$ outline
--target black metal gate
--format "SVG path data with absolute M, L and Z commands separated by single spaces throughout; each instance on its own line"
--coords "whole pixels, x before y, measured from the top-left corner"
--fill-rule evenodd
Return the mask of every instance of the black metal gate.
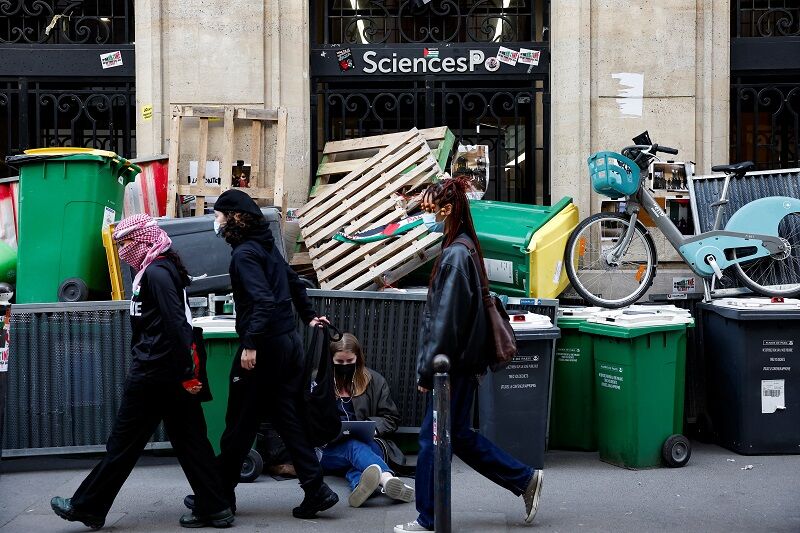
M 114 151 L 126 157 L 135 156 L 135 124 L 134 31 L 133 0 L 0 0 L 0 178 L 17 173 L 5 165 L 4 158 L 30 148 L 59 146 L 90 147 Z M 112 63 L 104 62 L 101 56 L 117 53 L 120 60 Z
M 405 0 L 325 0 L 312 3 L 312 20 L 317 21 L 312 36 L 312 150 L 319 155 L 325 142 L 417 128 L 448 126 L 455 134 L 457 144 L 483 144 L 489 147 L 489 187 L 486 198 L 525 203 L 550 203 L 549 154 L 549 130 L 550 126 L 548 30 L 549 2 L 542 0 L 532 2 L 503 0 L 434 0 L 428 3 Z M 366 50 L 374 50 L 388 57 L 409 55 L 410 51 L 434 49 L 436 54 L 460 47 L 470 54 L 475 47 L 488 56 L 500 46 L 513 49 L 528 48 L 541 50 L 545 67 L 505 73 L 498 68 L 497 75 L 474 76 L 467 72 L 413 74 L 409 76 L 341 74 L 319 68 L 319 55 L 335 54 L 344 48 L 355 55 Z
M 768 169 L 800 167 L 800 4 L 795 0 L 737 0 L 732 3 L 731 90 L 731 161 L 753 160 L 760 169 Z

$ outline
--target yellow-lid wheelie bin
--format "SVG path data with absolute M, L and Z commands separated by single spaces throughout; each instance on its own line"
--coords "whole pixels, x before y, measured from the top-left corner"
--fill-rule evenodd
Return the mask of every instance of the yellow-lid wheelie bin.
M 26 151 L 23 155 L 7 157 L 7 164 L 20 170 L 19 201 L 19 234 L 16 295 L 16 303 L 37 303 L 61 301 L 72 302 L 93 299 L 110 299 L 111 293 L 109 270 L 102 240 L 103 226 L 122 218 L 124 186 L 140 172 L 140 168 L 113 152 L 80 148 L 46 148 Z

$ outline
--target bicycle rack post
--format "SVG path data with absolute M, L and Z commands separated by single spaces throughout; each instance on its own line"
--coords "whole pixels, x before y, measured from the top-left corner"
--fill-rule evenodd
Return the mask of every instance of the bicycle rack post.
M 450 426 L 450 389 L 449 374 L 450 362 L 446 355 L 440 354 L 435 356 L 433 363 L 434 374 L 433 407 L 433 442 L 435 447 L 434 456 L 434 528 L 437 533 L 451 533 L 451 449 Z

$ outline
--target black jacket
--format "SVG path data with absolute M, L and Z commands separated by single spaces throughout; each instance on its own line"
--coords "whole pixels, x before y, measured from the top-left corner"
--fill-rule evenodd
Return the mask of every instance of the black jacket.
M 367 420 L 372 420 L 376 422 L 377 436 L 385 436 L 396 431 L 400 417 L 399 412 L 391 396 L 389 387 L 384 377 L 376 371 L 368 368 L 371 378 L 369 383 L 364 393 L 352 398 L 352 404 L 355 414 L 356 420 L 362 421 Z
M 234 247 L 229 271 L 236 308 L 236 330 L 245 348 L 252 349 L 269 338 L 288 333 L 295 329 L 295 319 L 292 310 L 292 302 L 305 323 L 309 322 L 316 316 L 306 292 L 305 286 L 274 245 L 274 241 L 270 230 L 265 225 L 261 232 L 248 238 Z
M 436 354 L 446 354 L 450 359 L 452 373 L 475 375 L 485 373 L 488 365 L 485 350 L 486 328 L 485 308 L 482 301 L 480 276 L 466 246 L 455 243 L 443 250 L 434 279 L 429 290 L 423 319 L 417 369 L 418 373 L 418 384 L 429 389 L 433 387 L 432 361 Z
M 194 367 L 191 352 L 193 341 L 193 333 L 183 283 L 177 269 L 172 261 L 166 258 L 157 258 L 146 269 L 141 281 L 140 291 L 131 300 L 130 312 L 132 329 L 132 354 L 133 360 L 130 372 L 132 378 L 138 380 L 144 379 L 178 383 L 191 378 Z

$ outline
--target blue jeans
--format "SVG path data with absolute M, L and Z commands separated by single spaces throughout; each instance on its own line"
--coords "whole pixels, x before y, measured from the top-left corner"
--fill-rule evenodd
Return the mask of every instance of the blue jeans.
M 377 464 L 384 473 L 392 471 L 383 460 L 380 446 L 374 441 L 368 444 L 356 439 L 349 439 L 325 447 L 320 463 L 326 475 L 344 475 L 350 486 L 351 491 L 355 489 L 359 482 L 363 471 L 372 464 Z
M 470 419 L 472 405 L 477 388 L 477 380 L 470 376 L 451 375 L 451 436 L 453 452 L 468 465 L 482 475 L 518 496 L 523 494 L 534 473 L 532 468 L 522 463 L 499 448 L 489 440 L 471 428 Z M 419 513 L 417 521 L 422 526 L 432 530 L 434 525 L 434 447 L 432 435 L 433 415 L 433 395 L 429 392 L 426 404 L 426 414 L 421 427 L 419 439 L 420 447 L 416 471 L 416 507 Z

